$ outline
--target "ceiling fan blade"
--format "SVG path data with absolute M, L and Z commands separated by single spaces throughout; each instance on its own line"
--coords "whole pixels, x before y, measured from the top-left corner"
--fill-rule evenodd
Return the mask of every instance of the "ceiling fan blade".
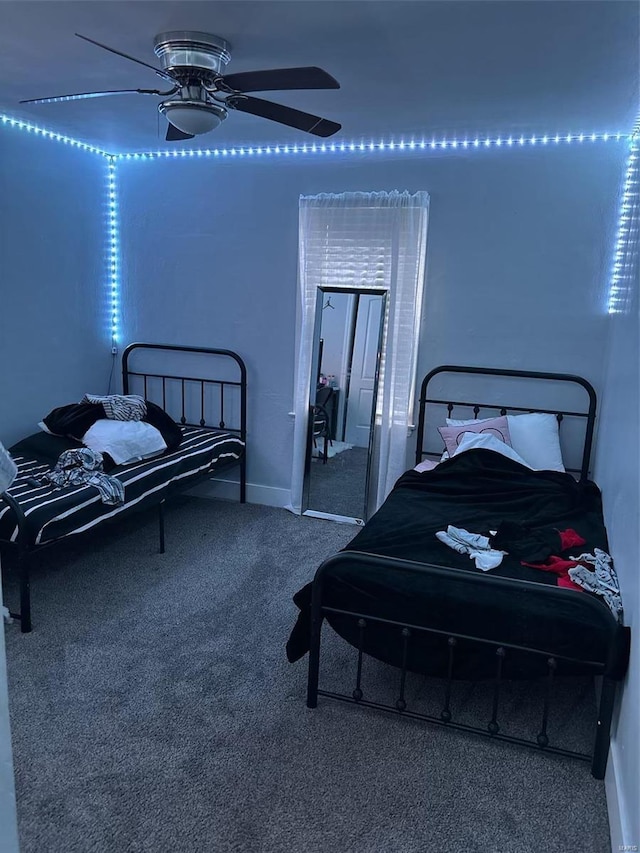
M 189 134 L 182 131 L 173 125 L 169 121 L 165 139 L 168 141 L 180 141 L 194 138 L 194 134 Z
M 102 48 L 108 51 L 146 67 L 152 70 L 159 76 L 173 83 L 177 82 L 170 74 L 155 67 L 145 62 L 116 49 L 110 47 L 78 33 L 75 33 L 76 36 L 86 41 Z
M 242 92 L 308 89 L 339 89 L 341 84 L 321 68 L 313 67 L 300 67 L 243 72 L 222 76 L 222 82 L 231 88 Z
M 125 94 L 144 94 L 164 96 L 172 94 L 177 91 L 177 87 L 169 92 L 162 92 L 158 90 L 142 89 L 115 90 L 86 93 L 80 93 L 25 100 L 21 100 L 19 103 L 24 104 L 49 103 L 60 102 L 84 99 Z
M 341 129 L 341 125 L 332 121 L 276 103 L 250 96 L 232 96 L 226 99 L 227 105 L 237 110 L 274 121 L 325 138 L 334 134 Z

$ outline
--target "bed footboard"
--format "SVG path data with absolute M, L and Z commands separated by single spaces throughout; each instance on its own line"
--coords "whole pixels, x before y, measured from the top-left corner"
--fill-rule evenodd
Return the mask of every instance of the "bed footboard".
M 378 566 L 385 571 L 403 571 L 436 578 L 442 573 L 452 571 L 441 567 L 353 551 L 336 554 L 319 567 L 312 586 L 310 644 L 307 690 L 307 707 L 316 708 L 319 696 L 375 709 L 554 754 L 590 762 L 592 775 L 598 779 L 604 778 L 609 750 L 610 729 L 617 685 L 617 680 L 626 665 L 625 652 L 613 642 L 606 658 L 592 660 L 564 655 L 552 647 L 538 648 L 513 641 L 508 635 L 501 637 L 474 636 L 449 629 L 440 623 L 436 628 L 427 618 L 419 623 L 386 618 L 367 612 L 334 606 L 327 592 L 327 580 L 336 569 Z M 584 671 L 603 677 L 592 753 L 579 752 L 551 742 L 549 731 L 549 715 L 554 696 L 554 681 L 564 663 L 579 665 Z M 511 735 L 504 729 L 500 720 L 500 700 L 509 656 L 524 654 L 539 659 L 545 685 L 537 730 L 528 738 Z M 460 648 L 469 644 L 480 645 L 493 660 L 491 714 L 482 725 L 473 725 L 456 718 L 452 700 L 452 690 Z M 411 670 L 412 647 L 425 635 L 437 638 L 447 650 L 440 714 L 431 714 L 409 707 L 406 690 L 407 675 Z M 319 685 L 322 624 L 325 618 L 351 621 L 357 657 L 354 682 L 350 691 L 343 693 L 321 689 Z M 367 697 L 363 672 L 363 662 L 367 653 L 368 637 L 382 626 L 385 630 L 386 643 L 394 643 L 398 669 L 397 696 L 392 704 L 376 701 Z M 573 591 L 501 578 L 478 577 L 470 572 L 462 581 L 480 589 L 489 580 L 498 584 L 538 586 L 534 593 L 544 596 L 560 594 L 576 596 Z M 598 601 L 585 601 L 585 605 L 603 609 Z

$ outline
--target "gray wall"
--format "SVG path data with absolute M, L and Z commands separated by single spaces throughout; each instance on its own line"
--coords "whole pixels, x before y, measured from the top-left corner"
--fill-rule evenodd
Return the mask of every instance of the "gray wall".
M 623 315 L 612 315 L 609 319 L 609 336 L 604 389 L 600 409 L 600 426 L 597 447 L 595 478 L 602 490 L 605 518 L 611 550 L 620 582 L 625 614 L 625 623 L 631 626 L 632 644 L 629 670 L 614 729 L 614 737 L 607 777 L 607 792 L 612 826 L 612 850 L 623 849 L 618 845 L 637 845 L 640 838 L 640 745 L 638 738 L 638 710 L 640 706 L 640 593 L 639 574 L 640 536 L 639 464 L 640 408 L 640 332 L 637 253 L 635 275 L 628 278 L 631 287 L 629 311 Z M 619 827 L 617 811 L 622 819 Z
M 231 347 L 246 358 L 249 375 L 249 481 L 284 492 L 290 488 L 292 425 L 291 421 L 297 289 L 298 195 L 363 190 L 427 190 L 431 197 L 425 309 L 421 335 L 419 374 L 442 362 L 482 364 L 580 372 L 600 387 L 604 376 L 601 350 L 605 340 L 602 286 L 609 270 L 617 194 L 625 155 L 625 144 L 488 150 L 453 156 L 326 155 L 302 157 L 124 161 L 119 168 L 124 258 L 123 313 L 124 339 Z
M 105 391 L 109 369 L 109 349 L 105 270 L 105 187 L 106 161 L 100 156 L 9 128 L 0 129 L 0 439 L 6 446 L 38 429 L 36 424 L 52 407 L 79 399 L 85 391 Z

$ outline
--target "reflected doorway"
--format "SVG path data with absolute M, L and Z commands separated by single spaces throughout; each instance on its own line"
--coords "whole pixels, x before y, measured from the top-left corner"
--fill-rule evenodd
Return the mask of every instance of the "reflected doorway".
M 384 322 L 387 292 L 381 289 L 345 289 L 319 288 L 316 308 L 308 441 L 302 509 L 309 515 L 332 518 L 362 524 L 368 517 L 368 497 L 370 493 L 376 405 L 383 340 Z

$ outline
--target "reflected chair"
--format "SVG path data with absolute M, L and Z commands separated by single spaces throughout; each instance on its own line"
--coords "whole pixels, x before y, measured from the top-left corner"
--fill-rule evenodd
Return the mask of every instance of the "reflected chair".
M 316 393 L 316 402 L 312 409 L 313 441 L 313 445 L 317 450 L 319 438 L 323 440 L 322 456 L 323 464 L 326 464 L 328 457 L 328 447 L 331 442 L 330 427 L 330 417 L 329 412 L 334 391 L 330 386 L 320 386 Z

